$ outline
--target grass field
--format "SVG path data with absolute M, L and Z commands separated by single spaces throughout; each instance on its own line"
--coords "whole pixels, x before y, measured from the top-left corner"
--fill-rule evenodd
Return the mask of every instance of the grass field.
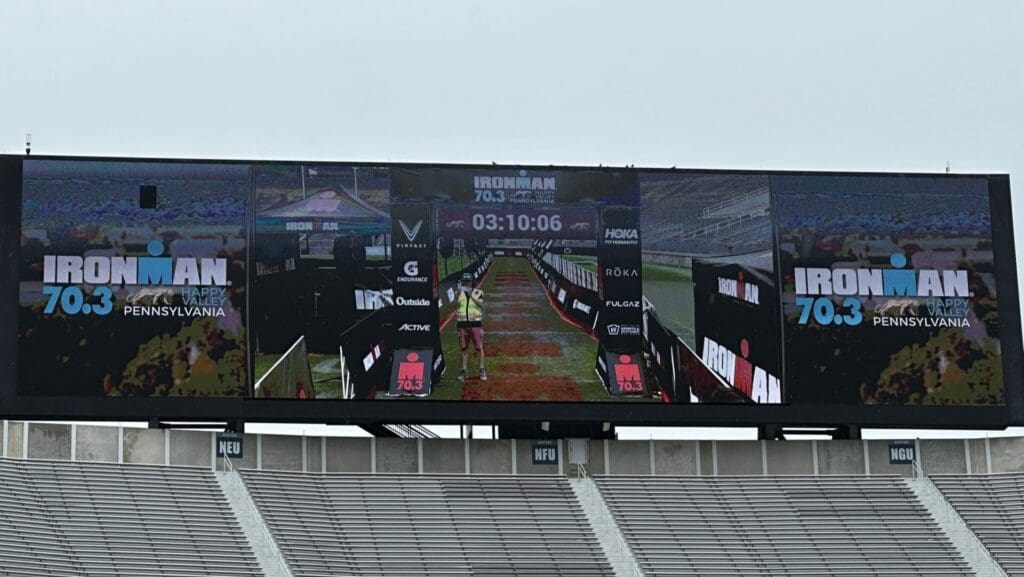
M 645 295 L 654 306 L 659 319 L 692 347 L 694 346 L 694 303 L 693 286 L 691 269 L 666 265 L 645 263 L 642 268 L 643 290 Z

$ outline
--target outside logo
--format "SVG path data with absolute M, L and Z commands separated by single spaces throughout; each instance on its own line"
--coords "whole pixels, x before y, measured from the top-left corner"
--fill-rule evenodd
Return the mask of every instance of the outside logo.
M 431 300 L 424 298 L 407 298 L 399 296 L 395 299 L 395 303 L 400 306 L 423 307 L 431 306 Z

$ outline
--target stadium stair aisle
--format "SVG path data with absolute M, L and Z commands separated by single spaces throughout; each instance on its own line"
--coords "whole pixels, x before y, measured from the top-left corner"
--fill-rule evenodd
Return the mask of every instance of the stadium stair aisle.
M 883 476 L 863 477 L 831 476 L 807 477 L 703 477 L 599 476 L 594 479 L 646 577 L 697 575 L 705 576 L 887 576 L 966 576 L 974 573 L 900 477 Z
M 925 476 L 917 476 L 905 481 L 931 516 L 939 525 L 978 577 L 1007 577 L 1005 573 L 984 546 L 934 484 Z
M 272 537 L 255 504 L 252 500 L 239 474 L 233 471 L 219 471 L 215 473 L 217 481 L 225 497 L 247 540 L 252 547 L 261 569 L 266 577 L 293 577 L 285 561 Z
M 11 571 L 7 559 L 18 554 L 16 549 L 5 545 L 0 551 L 5 560 L 0 575 L 78 575 L 92 577 L 191 577 L 199 575 L 240 576 L 263 575 L 210 470 L 206 468 L 10 460 L 0 460 L 0 468 L 5 474 L 14 468 L 22 474 L 12 476 L 21 483 L 6 489 L 9 494 L 16 492 L 12 502 L 39 506 L 33 517 L 51 524 L 54 529 L 39 527 L 28 537 L 53 550 L 51 559 L 68 558 L 67 567 L 32 571 Z M 13 528 L 12 535 L 28 533 L 22 524 Z M 4 517 L 16 508 L 4 506 Z M 23 523 L 33 523 L 25 517 Z
M 547 577 L 551 576 L 610 577 L 614 575 L 565 478 L 549 476 L 364 475 L 276 472 L 241 470 L 241 476 L 295 577 L 323 577 L 332 575 L 389 576 L 498 576 Z
M 930 475 L 929 477 L 941 493 L 1007 574 L 1011 576 L 1024 576 L 1024 475 L 1011 473 L 986 475 Z
M 584 476 L 569 480 L 575 495 L 606 556 L 609 560 L 615 572 L 616 577 L 642 577 L 642 573 L 634 556 L 626 544 L 621 532 L 592 478 Z

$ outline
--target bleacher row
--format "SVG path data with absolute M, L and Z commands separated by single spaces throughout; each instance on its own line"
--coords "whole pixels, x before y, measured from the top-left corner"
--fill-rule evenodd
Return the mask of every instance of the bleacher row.
M 641 476 L 598 476 L 590 480 L 552 476 L 355 474 L 240 471 L 244 489 L 294 577 L 439 575 L 528 576 L 613 576 L 606 524 L 593 517 L 595 509 L 606 510 L 641 574 L 648 577 L 695 575 L 820 576 L 965 576 L 974 574 L 948 536 L 901 477 L 892 476 L 661 477 Z M 201 468 L 0 459 L 0 576 L 124 576 L 263 575 L 242 523 L 238 520 L 214 472 Z M 983 476 L 933 476 L 933 482 L 1008 575 L 1024 575 L 1024 473 Z M 606 508 L 584 503 L 591 492 L 574 490 L 573 483 L 592 483 Z

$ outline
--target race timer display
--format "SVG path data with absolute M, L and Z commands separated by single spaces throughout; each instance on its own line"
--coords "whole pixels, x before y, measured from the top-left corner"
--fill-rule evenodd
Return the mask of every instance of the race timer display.
M 590 240 L 595 239 L 596 221 L 596 211 L 591 208 L 582 209 L 569 207 L 524 207 L 460 206 L 439 206 L 438 213 L 438 225 L 443 234 L 459 236 L 477 236 L 507 238 L 546 238 Z

